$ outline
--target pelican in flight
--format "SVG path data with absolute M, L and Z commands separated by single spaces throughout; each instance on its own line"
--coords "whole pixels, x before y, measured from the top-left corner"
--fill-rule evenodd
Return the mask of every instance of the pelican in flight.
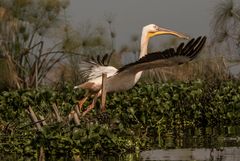
M 173 35 L 180 38 L 185 39 L 189 39 L 189 37 L 181 33 L 160 27 L 154 24 L 151 24 L 143 27 L 141 39 L 139 59 L 137 61 L 124 66 L 117 70 L 114 66 L 109 66 L 105 64 L 106 56 L 101 59 L 100 57 L 97 57 L 97 61 L 90 60 L 81 62 L 80 67 L 80 73 L 86 80 L 85 82 L 73 88 L 79 88 L 87 90 L 84 98 L 79 101 L 79 108 L 81 109 L 84 103 L 88 98 L 89 96 L 94 95 L 93 101 L 88 107 L 82 114 L 82 116 L 86 115 L 94 106 L 99 96 L 101 96 L 102 90 L 102 73 L 107 73 L 106 86 L 106 92 L 115 92 L 129 90 L 137 83 L 141 76 L 143 71 L 145 70 L 162 67 L 168 67 L 185 63 L 195 58 L 205 44 L 206 37 L 199 37 L 196 39 L 191 39 L 186 45 L 182 43 L 178 46 L 176 50 L 172 48 L 157 52 L 152 53 L 148 53 L 147 50 L 149 39 L 155 36 L 160 35 Z

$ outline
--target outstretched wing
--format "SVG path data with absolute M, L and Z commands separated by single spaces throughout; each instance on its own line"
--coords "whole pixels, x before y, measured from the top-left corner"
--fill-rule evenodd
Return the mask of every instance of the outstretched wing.
M 187 44 L 181 43 L 176 50 L 172 48 L 157 52 L 150 53 L 133 63 L 126 65 L 122 67 L 118 70 L 118 74 L 125 73 L 136 73 L 140 71 L 156 68 L 161 67 L 168 67 L 185 63 L 189 61 L 190 61 L 196 57 L 203 47 L 206 41 L 206 37 L 202 37 L 198 37 L 197 39 L 191 39 Z
M 106 54 L 102 56 L 98 55 L 95 57 L 92 56 L 90 61 L 94 62 L 102 66 L 108 66 L 110 62 L 111 57 L 114 51 L 113 50 L 110 54 Z
M 106 54 L 103 56 L 98 55 L 95 57 L 91 57 L 91 59 L 89 60 L 85 60 L 80 62 L 79 67 L 79 73 L 83 80 L 86 81 L 93 79 L 95 79 L 102 76 L 102 73 L 106 73 L 109 77 L 110 76 L 116 73 L 117 71 L 116 67 L 108 66 L 111 56 L 111 54 Z

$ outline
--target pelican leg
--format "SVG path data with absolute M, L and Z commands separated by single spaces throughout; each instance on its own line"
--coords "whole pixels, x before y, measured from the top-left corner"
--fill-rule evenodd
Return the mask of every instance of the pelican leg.
M 91 94 L 87 94 L 86 97 L 85 97 L 78 102 L 79 111 L 80 110 L 81 110 L 83 105 L 87 100 L 88 98 Z
M 71 120 L 75 117 L 74 116 L 76 112 L 79 117 L 81 116 L 80 111 L 81 110 L 83 105 L 89 97 L 90 96 L 93 94 L 88 92 L 86 93 L 84 98 L 78 101 L 78 105 L 76 105 L 74 109 L 70 112 L 68 116 L 69 120 Z
M 86 115 L 87 113 L 93 109 L 96 103 L 98 98 L 101 94 L 101 89 L 94 97 L 93 101 L 92 102 L 88 107 L 82 114 L 82 117 Z

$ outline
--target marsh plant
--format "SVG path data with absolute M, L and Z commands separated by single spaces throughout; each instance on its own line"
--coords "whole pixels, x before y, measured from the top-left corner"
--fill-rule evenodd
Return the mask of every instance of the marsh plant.
M 65 56 L 62 51 L 57 50 L 58 44 L 50 40 L 46 41 L 46 35 L 49 34 L 49 30 L 55 27 L 61 23 L 59 18 L 61 13 L 65 10 L 68 5 L 68 0 L 63 1 L 57 0 L 53 1 L 49 0 L 44 1 L 36 0 L 38 1 L 26 0 L 2 0 L 0 3 L 0 18 L 1 24 L 0 26 L 1 40 L 0 44 L 1 48 L 0 54 L 1 58 L 1 66 L 5 66 L 5 70 L 1 70 L 1 75 L 11 75 L 7 78 L 1 78 L 1 81 L 5 82 L 6 87 L 24 88 L 29 87 L 38 87 L 38 85 L 42 83 L 48 72 L 53 68 L 55 64 L 62 60 Z M 52 47 L 47 45 L 53 43 Z M 4 86 L 0 87 L 4 89 Z
M 0 136 L 1 142 L 0 147 L 1 153 L 5 152 L 15 154 L 37 156 L 41 147 L 44 147 L 46 156 L 60 155 L 69 156 L 88 154 L 112 154 L 130 152 L 139 152 L 139 150 L 144 150 L 154 148 L 171 148 L 178 147 L 185 148 L 189 147 L 187 135 L 193 135 L 199 136 L 196 132 L 200 132 L 202 139 L 199 143 L 195 138 L 195 147 L 216 147 L 221 146 L 225 143 L 212 143 L 205 140 L 205 132 L 200 129 L 219 127 L 217 129 L 221 130 L 221 127 L 231 127 L 238 126 L 240 118 L 239 112 L 240 108 L 240 85 L 239 81 L 230 80 L 223 82 L 219 80 L 212 82 L 198 80 L 186 83 L 180 82 L 171 82 L 159 84 L 139 84 L 134 88 L 127 92 L 109 94 L 106 101 L 107 113 L 101 113 L 99 105 L 87 115 L 80 119 L 80 125 L 68 120 L 68 116 L 70 112 L 76 105 L 77 100 L 83 96 L 83 91 L 73 91 L 72 86 L 66 85 L 61 89 L 56 90 L 50 89 L 22 90 L 7 92 L 2 92 L 0 96 Z M 31 107 L 39 121 L 35 122 L 32 121 L 28 111 L 29 107 Z M 58 119 L 53 106 L 56 106 L 61 119 Z M 41 124 L 42 130 L 36 129 L 36 122 Z M 233 131 L 235 128 L 227 128 L 227 130 Z M 217 133 L 215 132 L 214 136 L 218 137 Z M 174 135 L 175 137 L 168 137 Z

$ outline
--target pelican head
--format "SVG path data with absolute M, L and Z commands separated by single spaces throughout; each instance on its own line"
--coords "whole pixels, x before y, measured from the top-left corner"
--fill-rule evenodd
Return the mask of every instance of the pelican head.
M 160 27 L 154 24 L 150 24 L 146 26 L 143 29 L 144 31 L 148 33 L 148 37 L 150 38 L 158 35 L 173 35 L 183 39 L 188 39 L 190 38 L 186 35 L 179 32 L 178 32 L 168 29 Z

